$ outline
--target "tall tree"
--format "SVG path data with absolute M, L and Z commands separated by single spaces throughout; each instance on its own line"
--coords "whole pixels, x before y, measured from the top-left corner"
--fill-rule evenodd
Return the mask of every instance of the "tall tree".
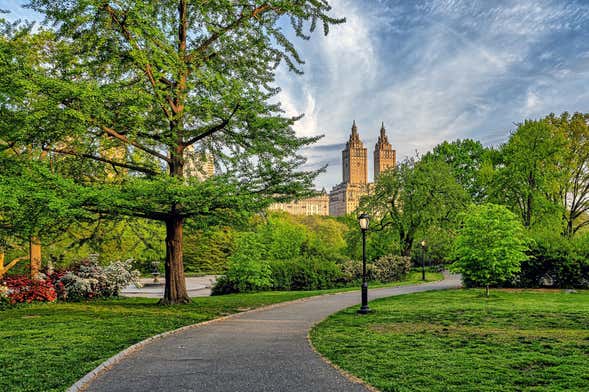
M 409 256 L 418 231 L 433 226 L 451 228 L 456 223 L 458 213 L 467 207 L 470 199 L 467 193 L 456 181 L 449 166 L 445 163 L 438 161 L 419 161 L 408 160 L 398 165 L 393 169 L 382 174 L 375 186 L 374 192 L 362 200 L 361 209 L 370 213 L 377 220 L 370 226 L 376 230 L 381 230 L 390 227 L 394 228 L 398 234 L 402 254 Z
M 566 140 L 562 131 L 545 120 L 527 120 L 523 123 L 519 124 L 517 130 L 513 133 L 508 141 L 501 149 L 501 160 L 497 165 L 497 169 L 493 181 L 493 191 L 495 200 L 508 206 L 520 216 L 525 227 L 530 227 L 539 222 L 546 216 L 554 215 L 561 207 L 553 202 L 554 196 L 563 177 L 563 173 L 559 167 L 566 149 Z
M 466 191 L 470 194 L 473 201 L 482 202 L 486 196 L 486 190 L 481 177 L 480 171 L 486 161 L 489 160 L 489 150 L 484 147 L 480 142 L 470 139 L 460 139 L 450 142 L 446 141 L 434 147 L 433 151 L 426 153 L 421 160 L 427 161 L 432 160 L 439 160 L 449 165 L 457 182 L 464 187 Z
M 589 225 L 589 114 L 575 113 L 571 115 L 566 112 L 557 117 L 553 114 L 546 117 L 546 121 L 560 129 L 566 137 L 565 148 L 559 167 L 562 180 L 558 189 L 558 202 L 562 205 L 563 219 L 565 224 L 564 235 L 571 237 L 581 228 Z
M 282 62 L 296 73 L 303 62 L 292 44 L 283 33 L 284 21 L 290 21 L 296 36 L 307 40 L 306 25 L 311 33 L 319 23 L 327 35 L 330 25 L 344 21 L 329 16 L 330 6 L 326 0 L 279 0 L 238 2 L 223 0 L 200 2 L 176 1 L 32 0 L 29 6 L 44 15 L 53 26 L 51 43 L 36 47 L 32 52 L 41 54 L 43 61 L 37 66 L 23 66 L 16 80 L 31 97 L 28 106 L 32 127 L 21 127 L 16 139 L 23 143 L 34 143 L 52 154 L 68 155 L 127 171 L 128 177 L 119 183 L 84 183 L 83 201 L 95 212 L 135 216 L 164 222 L 166 229 L 166 284 L 163 304 L 189 302 L 183 274 L 182 232 L 185 219 L 227 218 L 230 213 L 260 208 L 271 198 L 280 200 L 287 195 L 306 193 L 317 173 L 299 170 L 305 159 L 297 151 L 318 138 L 297 138 L 292 128 L 295 118 L 284 117 L 281 107 L 273 99 L 278 91 L 273 85 L 276 67 Z M 185 177 L 187 151 L 193 148 L 206 150 L 214 155 L 218 175 L 205 181 Z

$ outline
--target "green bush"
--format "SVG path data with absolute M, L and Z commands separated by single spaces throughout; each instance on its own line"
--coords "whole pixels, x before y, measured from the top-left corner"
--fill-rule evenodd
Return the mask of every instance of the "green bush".
M 270 263 L 272 271 L 273 290 L 311 290 L 332 288 L 345 283 L 342 272 L 336 263 L 328 261 L 321 261 L 317 259 L 300 259 L 291 261 L 274 261 Z
M 450 267 L 452 271 L 462 274 L 464 284 L 468 287 L 485 286 L 487 295 L 489 286 L 503 284 L 519 274 L 522 261 L 528 260 L 526 233 L 516 216 L 504 206 L 490 204 L 472 205 L 463 217 L 463 224 L 459 231 L 455 241 L 453 256 L 455 262 Z
M 580 237 L 573 241 L 554 233 L 546 232 L 534 233 L 529 253 L 530 258 L 521 264 L 521 272 L 515 284 L 521 287 L 534 287 L 549 286 L 563 288 L 589 288 L 589 260 L 587 256 L 586 238 Z
M 343 281 L 347 283 L 357 282 L 361 281 L 362 277 L 362 261 L 356 260 L 348 260 L 344 262 L 339 264 L 339 266 L 342 272 Z M 367 263 L 366 267 L 367 277 L 368 280 L 376 280 L 376 274 L 375 269 L 372 263 Z
M 373 264 L 374 273 L 375 279 L 381 282 L 389 282 L 402 280 L 410 271 L 411 265 L 411 258 L 404 256 L 389 255 L 387 256 L 383 256 L 376 260 Z

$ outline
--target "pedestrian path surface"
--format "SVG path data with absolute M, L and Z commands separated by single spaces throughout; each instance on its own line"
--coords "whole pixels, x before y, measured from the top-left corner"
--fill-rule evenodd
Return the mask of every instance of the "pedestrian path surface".
M 315 324 L 335 312 L 358 303 L 361 299 L 358 291 L 313 297 L 304 300 L 282 304 L 260 311 L 245 313 L 157 340 L 122 360 L 89 384 L 87 391 L 232 391 L 319 391 L 324 392 L 339 391 L 368 391 L 365 387 L 349 380 L 321 359 L 311 348 L 307 339 L 308 330 Z M 443 281 L 418 285 L 369 290 L 369 299 L 434 290 L 456 288 L 461 285 L 458 276 L 446 276 Z

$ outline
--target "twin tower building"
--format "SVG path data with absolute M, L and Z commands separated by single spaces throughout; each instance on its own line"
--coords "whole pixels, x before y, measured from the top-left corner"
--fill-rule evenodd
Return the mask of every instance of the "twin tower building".
M 368 182 L 368 152 L 360 138 L 357 127 L 354 120 L 351 130 L 351 134 L 345 148 L 342 152 L 342 169 L 343 181 L 332 189 L 329 194 L 324 191 L 317 196 L 288 203 L 280 203 L 272 205 L 269 209 L 285 211 L 297 215 L 320 215 L 341 216 L 354 212 L 358 206 L 361 197 L 368 194 L 374 184 Z M 380 129 L 380 133 L 374 151 L 374 180 L 375 182 L 383 171 L 395 166 L 396 162 L 396 152 L 388 140 L 383 123 Z

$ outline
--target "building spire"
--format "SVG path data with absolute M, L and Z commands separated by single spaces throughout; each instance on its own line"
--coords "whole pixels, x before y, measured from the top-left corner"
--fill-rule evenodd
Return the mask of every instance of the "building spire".
M 385 135 L 385 131 L 384 122 L 382 122 L 381 125 L 380 134 L 381 138 L 383 138 L 384 140 Z
M 352 131 L 352 135 L 358 134 L 357 133 L 357 128 L 355 120 L 353 120 Z

